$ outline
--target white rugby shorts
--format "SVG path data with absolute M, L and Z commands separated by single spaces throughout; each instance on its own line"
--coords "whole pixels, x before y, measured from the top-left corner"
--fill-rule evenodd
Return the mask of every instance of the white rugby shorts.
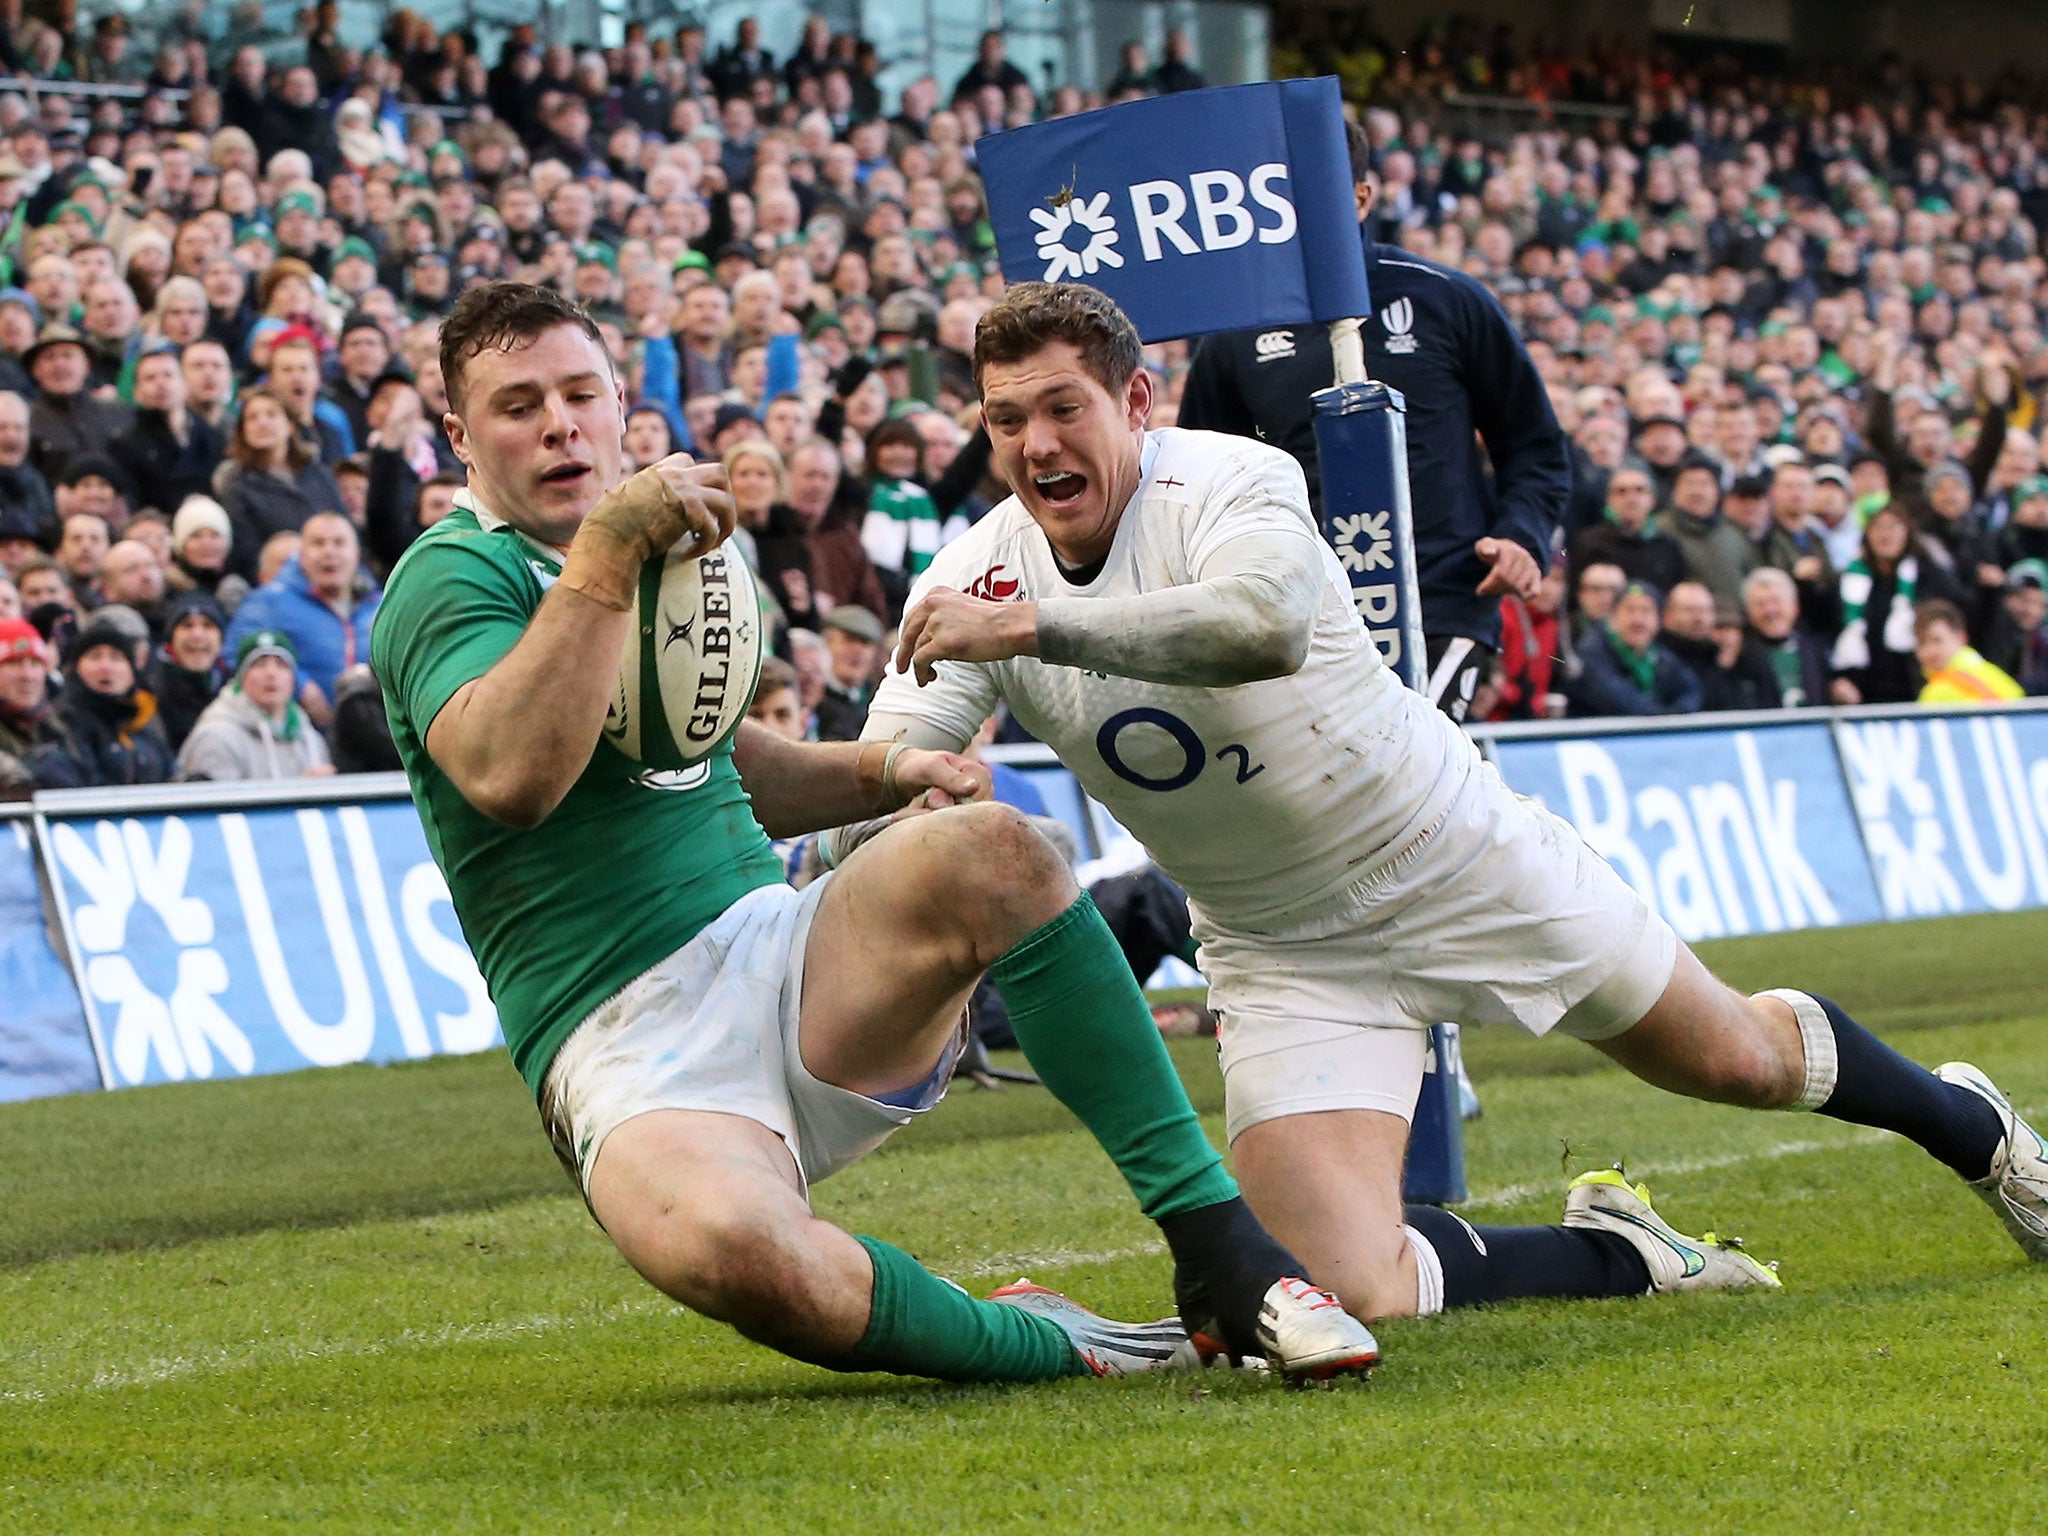
M 736 1114 L 767 1127 L 785 1141 L 807 1185 L 823 1179 L 858 1160 L 942 1099 L 961 1042 L 956 1040 L 921 1090 L 903 1104 L 879 1101 L 820 1081 L 804 1067 L 797 1040 L 806 944 L 812 921 L 832 877 L 826 876 L 799 891 L 780 884 L 751 891 L 679 949 L 598 1008 L 570 1034 L 547 1071 L 540 1100 L 543 1123 L 563 1162 L 574 1171 L 588 1200 L 590 1174 L 607 1137 L 626 1121 L 653 1111 L 672 1109 Z
M 1372 1109 L 1411 1118 L 1424 1071 L 1427 1027 L 1439 1022 L 1511 1025 L 1538 1037 L 1555 1030 L 1585 1040 L 1609 1039 L 1641 1020 L 1669 984 L 1679 943 L 1670 926 L 1562 819 L 1508 789 L 1491 763 L 1475 763 L 1450 807 L 1397 857 L 1334 903 L 1271 933 L 1231 930 L 1196 911 L 1194 930 L 1218 1025 L 1229 1137 L 1268 1119 L 1327 1110 Z

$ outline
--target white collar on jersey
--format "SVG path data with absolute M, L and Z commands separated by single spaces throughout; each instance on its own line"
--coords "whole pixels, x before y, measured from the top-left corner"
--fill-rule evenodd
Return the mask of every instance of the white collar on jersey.
M 457 491 L 451 501 L 454 507 L 470 511 L 476 518 L 481 529 L 487 533 L 509 530 L 536 552 L 557 567 L 561 565 L 566 552 L 536 539 L 516 528 L 484 506 L 467 485 Z
M 1155 430 L 1148 430 L 1144 435 L 1144 446 L 1141 453 L 1140 478 L 1138 486 L 1131 499 L 1132 503 L 1141 500 L 1144 487 L 1151 481 L 1161 445 L 1161 434 Z

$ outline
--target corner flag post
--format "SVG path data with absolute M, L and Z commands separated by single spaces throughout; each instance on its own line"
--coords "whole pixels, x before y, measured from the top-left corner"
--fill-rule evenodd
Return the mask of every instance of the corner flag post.
M 1396 390 L 1366 377 L 1361 318 L 1345 318 L 1330 325 L 1337 380 L 1312 398 L 1321 479 L 1323 528 L 1351 581 L 1354 599 L 1367 629 L 1405 686 L 1420 690 L 1424 677 L 1424 649 L 1407 467 L 1404 397 Z M 1411 1126 L 1404 1186 L 1404 1199 L 1417 1204 L 1450 1205 L 1467 1199 L 1457 1065 L 1458 1025 L 1440 1022 L 1429 1029 L 1426 1067 Z

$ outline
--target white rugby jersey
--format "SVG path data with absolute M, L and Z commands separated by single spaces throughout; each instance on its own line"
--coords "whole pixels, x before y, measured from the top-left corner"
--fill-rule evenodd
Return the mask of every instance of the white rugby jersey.
M 1272 930 L 1314 911 L 1376 871 L 1438 816 L 1475 760 L 1468 742 L 1387 668 L 1358 618 L 1343 569 L 1312 523 L 1301 468 L 1288 454 L 1251 439 L 1165 428 L 1148 433 L 1140 487 L 1123 515 L 1102 571 L 1084 585 L 1068 581 L 1042 532 L 1013 495 L 938 555 L 912 591 L 911 604 L 936 585 L 998 600 L 1125 597 L 1227 575 L 1232 541 L 1254 532 L 1312 538 L 1325 578 L 1307 660 L 1290 676 L 1221 689 L 1164 685 L 1021 658 L 989 663 L 940 662 L 928 687 L 892 669 L 871 705 L 871 729 L 889 735 L 907 716 L 956 745 L 968 741 L 1001 699 L 1187 892 L 1201 915 L 1230 929 Z

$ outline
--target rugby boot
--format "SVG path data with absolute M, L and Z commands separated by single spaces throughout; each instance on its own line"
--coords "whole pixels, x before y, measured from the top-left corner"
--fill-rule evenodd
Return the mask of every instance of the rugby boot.
M 1118 1377 L 1154 1371 L 1199 1369 L 1203 1362 L 1176 1316 L 1148 1324 L 1132 1324 L 1106 1319 L 1060 1293 L 1022 1279 L 991 1292 L 990 1302 L 1011 1306 L 1049 1320 L 1065 1332 L 1078 1356 L 1095 1377 Z
M 1604 1231 L 1625 1237 L 1644 1259 L 1654 1293 L 1781 1287 L 1773 1267 L 1766 1267 L 1742 1252 L 1739 1239 L 1723 1239 L 1710 1232 L 1697 1239 L 1680 1233 L 1659 1217 L 1651 1205 L 1646 1185 L 1631 1185 L 1619 1168 L 1582 1174 L 1569 1185 L 1563 1226 Z
M 2010 1101 L 1981 1071 L 1967 1062 L 1948 1062 L 1935 1069 L 1936 1077 L 1981 1096 L 1999 1115 L 2004 1131 L 1986 1177 L 1968 1184 L 1998 1216 L 2028 1257 L 2037 1262 L 2048 1262 L 2048 1146 L 2038 1132 L 2019 1116 Z

